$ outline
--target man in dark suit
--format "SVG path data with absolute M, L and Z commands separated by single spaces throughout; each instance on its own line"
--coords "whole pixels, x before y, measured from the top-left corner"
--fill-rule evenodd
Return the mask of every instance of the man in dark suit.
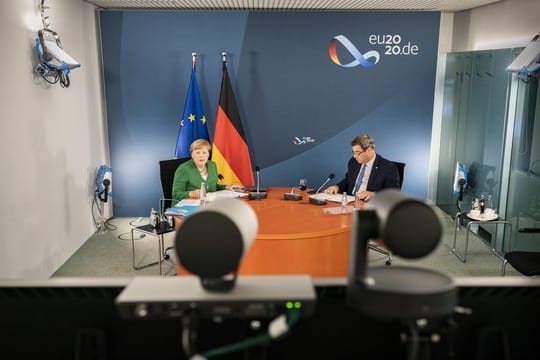
M 346 192 L 351 195 L 357 194 L 358 198 L 368 201 L 376 192 L 383 189 L 392 188 L 399 189 L 400 180 L 397 168 L 393 162 L 386 159 L 379 155 L 375 151 L 375 141 L 369 134 L 363 134 L 356 137 L 351 141 L 353 157 L 348 161 L 348 169 L 344 179 L 335 185 L 328 187 L 325 192 L 331 194 Z

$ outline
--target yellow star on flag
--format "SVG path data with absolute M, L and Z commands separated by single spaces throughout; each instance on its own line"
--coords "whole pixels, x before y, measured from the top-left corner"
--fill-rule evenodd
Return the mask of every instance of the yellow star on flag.
M 206 122 L 206 118 L 203 114 L 203 118 L 202 116 L 201 121 L 204 125 Z
M 196 118 L 194 114 L 190 114 L 188 118 L 190 121 L 191 122 L 195 121 Z

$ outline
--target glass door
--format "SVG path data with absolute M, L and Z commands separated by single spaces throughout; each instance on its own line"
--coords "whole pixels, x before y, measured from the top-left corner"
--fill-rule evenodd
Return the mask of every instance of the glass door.
M 529 231 L 540 228 L 540 91 L 538 91 L 538 79 L 531 79 L 527 81 L 519 80 L 517 95 L 517 102 L 513 132 L 513 138 L 506 212 L 507 219 L 512 219 L 514 233 L 511 241 L 505 244 L 505 251 L 513 250 L 530 251 L 540 251 L 540 234 Z
M 443 99 L 443 110 L 436 204 L 450 215 L 455 215 L 457 211 L 456 197 L 453 193 L 453 179 L 456 161 L 466 165 L 468 182 L 462 208 L 463 212 L 468 212 L 474 199 L 484 196 L 486 200 L 491 199 L 491 204 L 494 209 L 498 209 L 501 189 L 502 169 L 506 127 L 506 117 L 508 102 L 508 91 L 512 74 L 506 71 L 506 67 L 514 57 L 514 49 L 498 49 L 500 50 L 448 53 L 447 58 Z

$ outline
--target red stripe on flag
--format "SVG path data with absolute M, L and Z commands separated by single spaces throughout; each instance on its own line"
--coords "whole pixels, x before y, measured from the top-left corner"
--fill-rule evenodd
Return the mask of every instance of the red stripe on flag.
M 244 138 L 239 133 L 228 117 L 224 109 L 218 106 L 214 136 L 213 145 L 218 148 L 224 159 L 240 180 L 244 186 L 253 185 L 254 181 L 251 165 L 249 150 Z M 220 164 L 218 162 L 218 172 Z

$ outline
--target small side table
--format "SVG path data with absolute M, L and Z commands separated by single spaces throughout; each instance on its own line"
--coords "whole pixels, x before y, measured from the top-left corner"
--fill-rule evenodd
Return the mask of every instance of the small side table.
M 162 275 L 162 262 L 170 256 L 166 253 L 167 249 L 164 248 L 164 234 L 174 231 L 174 227 L 169 226 L 169 225 L 166 221 L 162 221 L 156 229 L 150 224 L 134 227 L 131 230 L 132 252 L 132 263 L 133 269 L 138 270 L 154 265 L 159 264 L 159 274 Z M 156 237 L 158 241 L 158 260 L 150 263 L 138 266 L 135 265 L 135 249 L 134 232 L 141 233 L 150 236 Z
M 458 212 L 455 217 L 455 222 L 454 237 L 453 242 L 452 251 L 457 258 L 464 263 L 466 262 L 467 256 L 469 238 L 469 234 L 472 233 L 476 235 L 471 229 L 471 225 L 481 225 L 483 226 L 488 225 L 495 226 L 495 229 L 493 238 L 497 240 L 498 225 L 502 224 L 510 227 L 510 238 L 512 233 L 512 224 L 510 221 L 498 218 L 494 220 L 490 220 L 482 221 L 472 219 L 467 216 L 467 214 Z M 461 254 L 456 250 L 457 233 L 460 229 L 462 225 L 461 221 L 462 217 L 468 220 L 466 227 L 467 233 L 466 231 L 465 244 L 463 254 Z M 496 256 L 502 261 L 504 261 L 504 257 L 494 248 L 492 244 L 488 244 L 482 239 L 481 239 L 483 243 L 487 245 L 491 248 L 491 252 Z

